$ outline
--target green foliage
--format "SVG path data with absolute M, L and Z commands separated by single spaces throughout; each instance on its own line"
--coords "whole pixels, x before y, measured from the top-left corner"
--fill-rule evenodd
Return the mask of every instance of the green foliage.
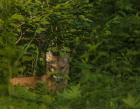
M 139 100 L 135 98 L 131 95 L 128 95 L 128 97 L 123 99 L 123 101 L 127 106 L 128 104 L 128 107 L 136 109 L 139 108 L 140 104 Z
M 0 109 L 19 109 L 46 109 L 44 108 L 53 109 L 100 109 L 140 109 L 140 104 L 139 100 L 140 96 L 139 92 L 140 86 L 140 67 L 140 19 L 139 6 L 140 2 L 137 0 L 116 0 L 118 1 L 110 0 L 0 0 L 0 74 L 0 89 L 1 95 L 5 95 L 9 92 L 12 96 L 8 97 L 0 97 Z M 49 50 L 59 53 L 61 56 L 69 54 L 70 64 L 70 78 L 68 87 L 63 91 L 54 95 L 48 92 L 46 87 L 42 83 L 37 85 L 36 89 L 30 90 L 19 87 L 12 90 L 8 83 L 10 78 L 14 76 L 31 75 L 42 75 L 44 72 L 44 62 L 42 54 Z
M 67 90 L 64 91 L 63 94 L 60 94 L 60 98 L 63 98 L 67 100 L 73 100 L 79 98 L 80 98 L 81 95 L 80 88 L 77 84 L 77 86 L 71 86 L 71 88 Z

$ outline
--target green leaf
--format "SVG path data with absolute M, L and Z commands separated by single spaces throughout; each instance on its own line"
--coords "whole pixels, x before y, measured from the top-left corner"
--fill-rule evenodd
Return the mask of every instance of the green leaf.
M 93 21 L 87 18 L 83 15 L 81 15 L 79 16 L 81 20 L 89 22 L 93 22 Z
M 47 28 L 43 28 L 39 27 L 38 29 L 37 27 L 36 33 L 41 33 L 47 30 L 45 29 Z
M 74 86 L 71 86 L 71 88 L 64 91 L 62 95 L 63 98 L 69 100 L 77 99 L 77 98 L 81 97 L 81 95 L 80 86 L 78 85 Z
M 122 101 L 127 105 L 132 108 L 136 108 L 137 106 L 137 99 L 131 95 L 128 95 L 126 99 L 125 97 Z
M 11 20 L 22 21 L 24 21 L 24 16 L 23 16 L 19 14 L 15 14 L 11 16 Z

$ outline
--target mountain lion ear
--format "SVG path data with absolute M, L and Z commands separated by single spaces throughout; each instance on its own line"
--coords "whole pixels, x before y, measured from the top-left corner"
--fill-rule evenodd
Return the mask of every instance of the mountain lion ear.
M 53 53 L 51 51 L 47 51 L 49 52 L 46 52 L 46 61 L 51 61 L 53 58 Z

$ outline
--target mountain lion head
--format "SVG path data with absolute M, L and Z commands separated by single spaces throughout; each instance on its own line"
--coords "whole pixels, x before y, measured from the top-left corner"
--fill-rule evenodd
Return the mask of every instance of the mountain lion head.
M 64 75 L 62 76 L 67 75 L 68 75 L 69 70 L 69 66 L 68 57 L 64 56 L 66 57 L 58 56 L 56 56 L 51 52 L 50 51 L 46 53 L 46 61 L 47 65 L 46 68 L 47 66 L 46 70 L 47 68 L 47 73 L 52 74 L 54 79 L 55 77 L 57 80 L 57 76 L 59 79 L 60 74 L 61 76 Z
M 50 81 L 50 85 L 48 82 L 48 87 L 51 87 L 53 91 L 54 90 L 57 89 L 55 90 L 63 89 L 63 87 L 65 87 L 67 83 L 68 79 L 69 68 L 69 64 L 68 57 L 66 56 L 59 56 L 55 55 L 50 51 L 46 53 L 46 65 L 47 73 Z

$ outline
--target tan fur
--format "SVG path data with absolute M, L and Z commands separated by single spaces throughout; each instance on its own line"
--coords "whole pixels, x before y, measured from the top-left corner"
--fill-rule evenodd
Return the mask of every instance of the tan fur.
M 37 76 L 23 77 L 15 77 L 11 79 L 10 78 L 10 82 L 13 86 L 17 86 L 17 85 L 31 88 L 35 87 L 38 82 L 41 81 L 47 82 L 47 78 L 48 80 L 47 75 L 42 75 L 44 76 L 39 76 L 41 77 Z
M 26 87 L 31 88 L 35 87 L 38 82 L 38 81 L 42 81 L 46 82 L 49 90 L 50 91 L 54 92 L 62 90 L 66 87 L 67 83 L 67 80 L 66 79 L 62 80 L 61 79 L 58 83 L 57 81 L 54 77 L 54 76 L 49 74 L 49 72 L 53 72 L 55 71 L 60 72 L 64 75 L 68 75 L 69 70 L 69 66 L 67 57 L 54 56 L 51 52 L 47 52 L 49 53 L 46 53 L 46 58 L 47 66 L 46 64 L 47 73 L 45 75 L 38 77 L 39 76 L 23 77 L 17 77 L 10 79 L 10 83 L 14 86 L 16 86 L 17 85 Z
M 17 77 L 10 79 L 10 83 L 14 86 L 19 85 L 19 86 L 30 87 L 34 87 L 38 81 L 38 78 L 37 78 L 33 76 L 34 77 Z

